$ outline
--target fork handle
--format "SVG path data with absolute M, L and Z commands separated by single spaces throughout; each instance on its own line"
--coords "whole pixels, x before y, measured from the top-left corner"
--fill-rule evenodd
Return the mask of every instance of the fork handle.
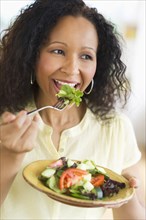
M 54 107 L 52 106 L 44 106 L 44 107 L 37 109 L 35 109 L 31 111 L 27 112 L 27 115 L 31 115 L 35 114 L 35 113 L 43 110 L 49 108 L 54 109 Z
M 36 111 L 37 113 L 37 109 L 35 109 L 26 113 L 28 114 L 26 115 L 31 115 L 35 113 Z

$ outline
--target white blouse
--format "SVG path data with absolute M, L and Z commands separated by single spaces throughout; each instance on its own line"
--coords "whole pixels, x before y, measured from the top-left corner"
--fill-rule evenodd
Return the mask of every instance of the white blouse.
M 22 176 L 22 171 L 25 166 L 34 161 L 39 160 L 46 159 L 50 160 L 57 159 L 63 156 L 71 159 L 75 159 L 79 160 L 88 159 L 94 160 L 97 164 L 108 168 L 120 174 L 122 170 L 131 166 L 138 162 L 141 156 L 141 154 L 138 148 L 132 125 L 128 118 L 123 114 L 117 113 L 115 117 L 110 124 L 102 124 L 88 108 L 83 119 L 79 124 L 62 132 L 58 152 L 55 148 L 51 139 L 52 129 L 51 127 L 47 125 L 40 119 L 40 123 L 39 132 L 37 140 L 37 145 L 31 152 L 27 153 L 24 160 L 20 171 L 14 181 L 7 197 L 2 207 L 1 214 L 1 219 L 10 220 L 10 219 L 21 220 L 57 220 L 90 219 L 100 219 L 105 211 L 105 208 L 83 208 L 66 205 L 51 199 L 44 194 L 38 191 L 26 183 Z

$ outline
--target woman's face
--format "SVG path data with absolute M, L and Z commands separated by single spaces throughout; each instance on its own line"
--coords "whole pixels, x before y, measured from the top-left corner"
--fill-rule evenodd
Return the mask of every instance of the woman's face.
M 63 84 L 67 84 L 83 91 L 87 88 L 91 81 L 95 73 L 97 64 L 96 59 L 96 55 L 98 44 L 98 38 L 97 33 L 92 23 L 86 19 L 81 17 L 66 16 L 59 21 L 51 33 L 48 43 L 41 49 L 39 58 L 36 69 L 36 79 L 39 86 L 39 97 L 46 102 L 52 100 L 51 103 L 57 102 L 56 93 L 58 93 L 60 89 Z

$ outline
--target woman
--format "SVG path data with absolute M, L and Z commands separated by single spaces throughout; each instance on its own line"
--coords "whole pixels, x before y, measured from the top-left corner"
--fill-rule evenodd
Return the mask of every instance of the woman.
M 1 173 L 1 187 L 2 219 L 101 219 L 106 208 L 88 209 L 68 206 L 52 200 L 46 196 L 32 188 L 23 180 L 22 171 L 25 166 L 33 161 L 41 159 L 57 159 L 63 156 L 73 159 L 77 159 L 82 160 L 87 158 L 93 160 L 98 164 L 109 168 L 124 175 L 129 181 L 131 187 L 138 187 L 138 180 L 140 179 L 137 164 L 141 155 L 138 149 L 132 127 L 127 117 L 116 111 L 116 106 L 119 101 L 127 101 L 129 85 L 124 73 L 126 68 L 121 59 L 121 50 L 117 34 L 113 25 L 106 21 L 105 18 L 94 9 L 86 6 L 82 0 L 38 0 L 22 11 L 14 23 L 6 32 L 2 39 L 1 60 L 1 83 L 0 96 L 2 120 L 1 125 Z M 33 108 L 56 104 L 57 100 L 56 94 L 65 83 L 84 92 L 83 100 L 79 107 L 70 106 L 60 112 L 52 109 L 47 109 L 32 117 L 28 116 L 26 112 Z M 143 202 L 141 198 L 141 188 L 136 190 L 135 196 L 126 204 L 119 206 L 107 206 L 113 208 L 113 212 L 115 219 L 144 219 Z

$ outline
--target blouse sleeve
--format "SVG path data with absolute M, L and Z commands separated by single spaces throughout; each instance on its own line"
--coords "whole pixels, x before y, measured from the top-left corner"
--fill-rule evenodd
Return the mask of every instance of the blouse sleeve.
M 124 134 L 123 136 L 125 140 L 124 139 L 125 145 L 124 152 L 123 165 L 123 169 L 127 168 L 135 164 L 139 161 L 141 157 L 141 153 L 138 147 L 138 146 L 135 134 L 133 127 L 133 126 L 130 120 L 127 116 L 123 115 L 122 116 L 123 130 Z

